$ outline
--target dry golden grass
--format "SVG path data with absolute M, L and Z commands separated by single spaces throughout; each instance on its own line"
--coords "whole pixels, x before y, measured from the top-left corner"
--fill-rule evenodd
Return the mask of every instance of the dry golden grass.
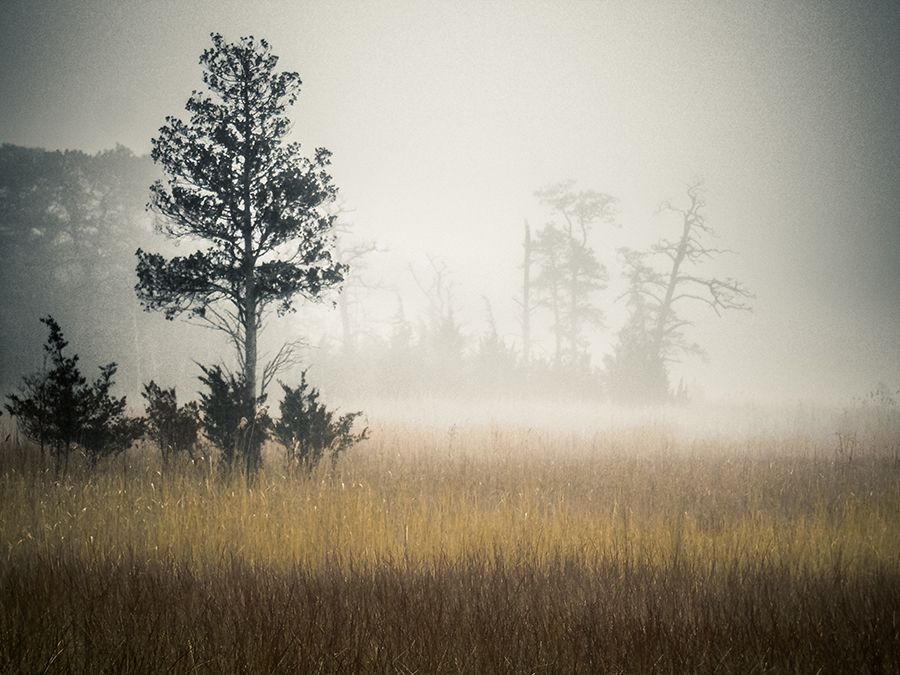
M 260 477 L 221 479 L 212 467 L 183 464 L 165 473 L 147 449 L 92 473 L 80 466 L 59 483 L 21 448 L 5 447 L 0 474 L 0 598 L 5 610 L 0 621 L 0 671 L 37 672 L 562 672 L 899 672 L 900 656 L 900 470 L 893 446 L 859 437 L 856 455 L 849 459 L 829 436 L 754 434 L 740 438 L 690 435 L 650 422 L 589 433 L 477 423 L 446 427 L 397 423 L 374 424 L 372 438 L 342 457 L 333 469 L 325 463 L 308 474 L 286 470 L 274 451 Z

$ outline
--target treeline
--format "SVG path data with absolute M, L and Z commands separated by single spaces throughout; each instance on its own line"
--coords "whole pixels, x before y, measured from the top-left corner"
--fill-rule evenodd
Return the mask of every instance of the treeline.
M 354 318 L 380 284 L 368 264 L 376 243 L 361 241 L 338 217 L 336 258 L 350 269 L 341 294 L 335 297 L 340 328 L 320 337 L 318 349 L 308 351 L 305 367 L 312 365 L 316 382 L 331 391 L 402 397 L 424 394 L 480 395 L 491 394 L 591 397 L 643 403 L 682 397 L 685 390 L 669 380 L 671 365 L 686 355 L 704 352 L 685 332 L 691 326 L 684 309 L 694 303 L 714 310 L 749 309 L 750 294 L 740 282 L 701 275 L 703 262 L 725 251 L 705 244 L 714 233 L 705 218 L 703 185 L 698 181 L 689 186 L 684 204 L 664 204 L 661 210 L 672 217 L 672 238 L 663 238 L 643 252 L 625 249 L 599 254 L 602 229 L 616 224 L 616 198 L 591 190 L 580 190 L 570 181 L 540 189 L 534 195 L 549 217 L 542 227 L 533 229 L 525 222 L 521 241 L 509 242 L 520 251 L 521 287 L 513 299 L 520 329 L 514 339 L 497 329 L 488 303 L 484 329 L 464 331 L 447 290 L 451 271 L 435 262 L 432 279 L 416 279 L 429 308 L 409 317 L 404 310 L 404 298 L 398 293 L 394 316 Z M 0 148 L 0 314 L 5 330 L 0 331 L 0 385 L 8 391 L 28 368 L 40 338 L 36 317 L 51 313 L 77 335 L 91 361 L 100 363 L 105 355 L 114 354 L 127 392 L 137 392 L 149 380 L 183 383 L 183 358 L 209 363 L 212 349 L 172 358 L 166 345 L 196 346 L 200 340 L 180 322 L 164 323 L 142 311 L 135 295 L 135 251 L 155 236 L 153 248 L 172 251 L 173 244 L 155 234 L 152 217 L 146 209 L 150 186 L 160 175 L 149 156 L 139 157 L 123 147 L 93 155 L 73 151 L 59 152 L 5 145 Z M 611 334 L 604 309 L 618 300 L 609 296 L 610 274 L 606 265 L 614 260 L 627 290 L 618 301 L 627 304 L 627 321 Z M 613 347 L 600 364 L 592 361 L 596 337 L 613 335 Z
M 341 317 L 340 336 L 326 336 L 315 353 L 317 370 L 323 381 L 341 383 L 342 388 L 380 396 L 406 397 L 423 394 L 460 395 L 531 395 L 604 399 L 628 403 L 652 403 L 687 399 L 684 384 L 671 382 L 670 366 L 688 355 L 704 355 L 704 348 L 688 339 L 690 305 L 705 307 L 718 314 L 729 309 L 749 310 L 752 294 L 739 280 L 702 275 L 702 264 L 728 250 L 711 247 L 707 242 L 716 235 L 706 220 L 702 180 L 688 185 L 685 205 L 663 204 L 660 210 L 673 217 L 673 238 L 661 238 L 644 251 L 618 247 L 614 254 L 625 291 L 617 298 L 609 299 L 610 273 L 595 243 L 598 229 L 616 224 L 616 199 L 608 194 L 578 189 L 573 180 L 536 190 L 535 195 L 550 219 L 534 233 L 526 219 L 521 246 L 521 286 L 515 298 L 519 328 L 517 339 L 511 340 L 498 331 L 489 298 L 485 299 L 486 329 L 467 333 L 458 320 L 452 292 L 452 270 L 433 257 L 427 279 L 409 271 L 427 304 L 421 316 L 408 318 L 400 295 L 388 330 L 374 331 L 365 323 L 365 300 L 379 284 L 367 274 L 366 257 L 378 248 L 371 242 L 353 241 L 349 228 L 342 228 L 347 241 L 338 241 L 338 256 L 354 260 L 338 303 Z M 627 307 L 627 319 L 615 333 L 611 352 L 598 364 L 592 361 L 597 336 L 607 334 L 607 307 L 618 300 Z M 351 321 L 351 304 L 357 308 L 363 320 Z
M 406 319 L 402 310 L 398 310 L 385 337 L 370 337 L 350 350 L 337 340 L 326 340 L 314 350 L 316 382 L 328 383 L 328 390 L 349 397 L 357 394 L 364 397 L 405 399 L 423 396 L 480 397 L 506 396 L 515 397 L 567 397 L 600 399 L 608 396 L 608 384 L 603 370 L 586 364 L 557 363 L 545 357 L 523 361 L 520 349 L 499 334 L 494 323 L 489 319 L 485 331 L 470 334 L 450 313 L 437 323 L 422 321 L 414 324 Z

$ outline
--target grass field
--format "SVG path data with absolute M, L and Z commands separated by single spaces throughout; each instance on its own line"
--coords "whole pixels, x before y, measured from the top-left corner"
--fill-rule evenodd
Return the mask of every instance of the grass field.
M 562 411 L 544 424 L 479 419 L 447 425 L 448 416 L 433 411 L 429 419 L 373 420 L 371 438 L 342 457 L 333 469 L 326 463 L 309 473 L 287 469 L 273 448 L 258 479 L 222 478 L 208 463 L 178 465 L 164 473 L 152 448 L 139 449 L 92 472 L 78 465 L 59 483 L 31 449 L 8 442 L 0 455 L 0 672 L 75 673 L 900 673 L 900 439 L 893 422 L 861 413 L 828 418 L 802 410 L 766 424 L 766 413 L 745 414 L 738 433 L 727 433 L 702 414 L 705 427 L 648 419 L 573 425 Z

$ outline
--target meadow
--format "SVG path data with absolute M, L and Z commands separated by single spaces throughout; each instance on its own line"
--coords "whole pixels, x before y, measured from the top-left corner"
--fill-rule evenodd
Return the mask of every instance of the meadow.
M 750 408 L 718 418 L 703 411 L 689 420 L 614 417 L 566 407 L 543 417 L 513 405 L 499 420 L 490 412 L 458 414 L 434 407 L 418 418 L 384 409 L 370 415 L 371 437 L 339 458 L 308 470 L 287 466 L 277 448 L 270 446 L 261 475 L 222 477 L 212 462 L 181 462 L 163 471 L 157 451 L 146 445 L 93 470 L 77 462 L 61 482 L 33 448 L 9 439 L 0 451 L 0 673 L 900 673 L 900 436 L 895 411 L 863 409 L 833 414 L 797 407 L 784 414 Z

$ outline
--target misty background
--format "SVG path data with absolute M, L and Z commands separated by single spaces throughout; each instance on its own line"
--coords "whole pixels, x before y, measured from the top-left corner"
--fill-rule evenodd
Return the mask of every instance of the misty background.
M 756 296 L 753 313 L 697 311 L 689 337 L 707 349 L 708 360 L 691 357 L 673 367 L 672 382 L 683 379 L 696 397 L 765 401 L 860 398 L 880 384 L 900 388 L 900 43 L 900 6 L 893 2 L 307 2 L 148 2 L 7 0 L 0 11 L 0 144 L 96 154 L 120 147 L 132 196 L 156 177 L 144 156 L 166 116 L 181 116 L 192 90 L 201 88 L 199 57 L 216 31 L 230 41 L 249 34 L 269 41 L 282 69 L 299 72 L 304 87 L 293 109 L 294 137 L 311 154 L 316 146 L 331 149 L 345 241 L 369 248 L 362 280 L 375 290 L 355 289 L 354 320 L 377 338 L 390 336 L 400 302 L 413 331 L 434 302 L 427 292 L 441 270 L 445 302 L 471 342 L 488 331 L 488 303 L 500 338 L 520 348 L 519 307 L 523 222 L 537 229 L 551 218 L 533 191 L 572 178 L 580 189 L 608 193 L 617 199 L 616 227 L 595 225 L 590 243 L 610 274 L 610 287 L 597 295 L 607 326 L 590 334 L 593 365 L 600 366 L 626 316 L 616 251 L 623 244 L 641 249 L 678 231 L 678 220 L 657 210 L 665 200 L 684 207 L 687 184 L 704 178 L 708 222 L 719 235 L 716 245 L 736 252 L 709 262 L 706 273 L 739 278 Z M 140 383 L 154 377 L 191 399 L 199 385 L 194 360 L 232 362 L 231 348 L 218 334 L 142 312 L 130 284 L 116 296 L 116 320 L 104 324 L 77 311 L 105 278 L 102 271 L 53 279 L 72 290 L 45 307 L 34 302 L 48 271 L 26 256 L 15 260 L 36 270 L 32 289 L 1 269 L 0 385 L 4 394 L 40 365 L 44 315 L 55 315 L 90 378 L 100 363 L 123 363 L 118 381 L 135 405 Z M 269 323 L 267 341 L 306 337 L 305 365 L 313 365 L 342 326 L 340 314 L 327 303 Z M 154 234 L 144 192 L 126 217 L 134 226 L 114 242 L 119 247 L 172 252 L 171 244 Z M 537 338 L 546 354 L 553 348 L 546 324 Z M 124 366 L 136 351 L 143 355 L 130 371 Z

